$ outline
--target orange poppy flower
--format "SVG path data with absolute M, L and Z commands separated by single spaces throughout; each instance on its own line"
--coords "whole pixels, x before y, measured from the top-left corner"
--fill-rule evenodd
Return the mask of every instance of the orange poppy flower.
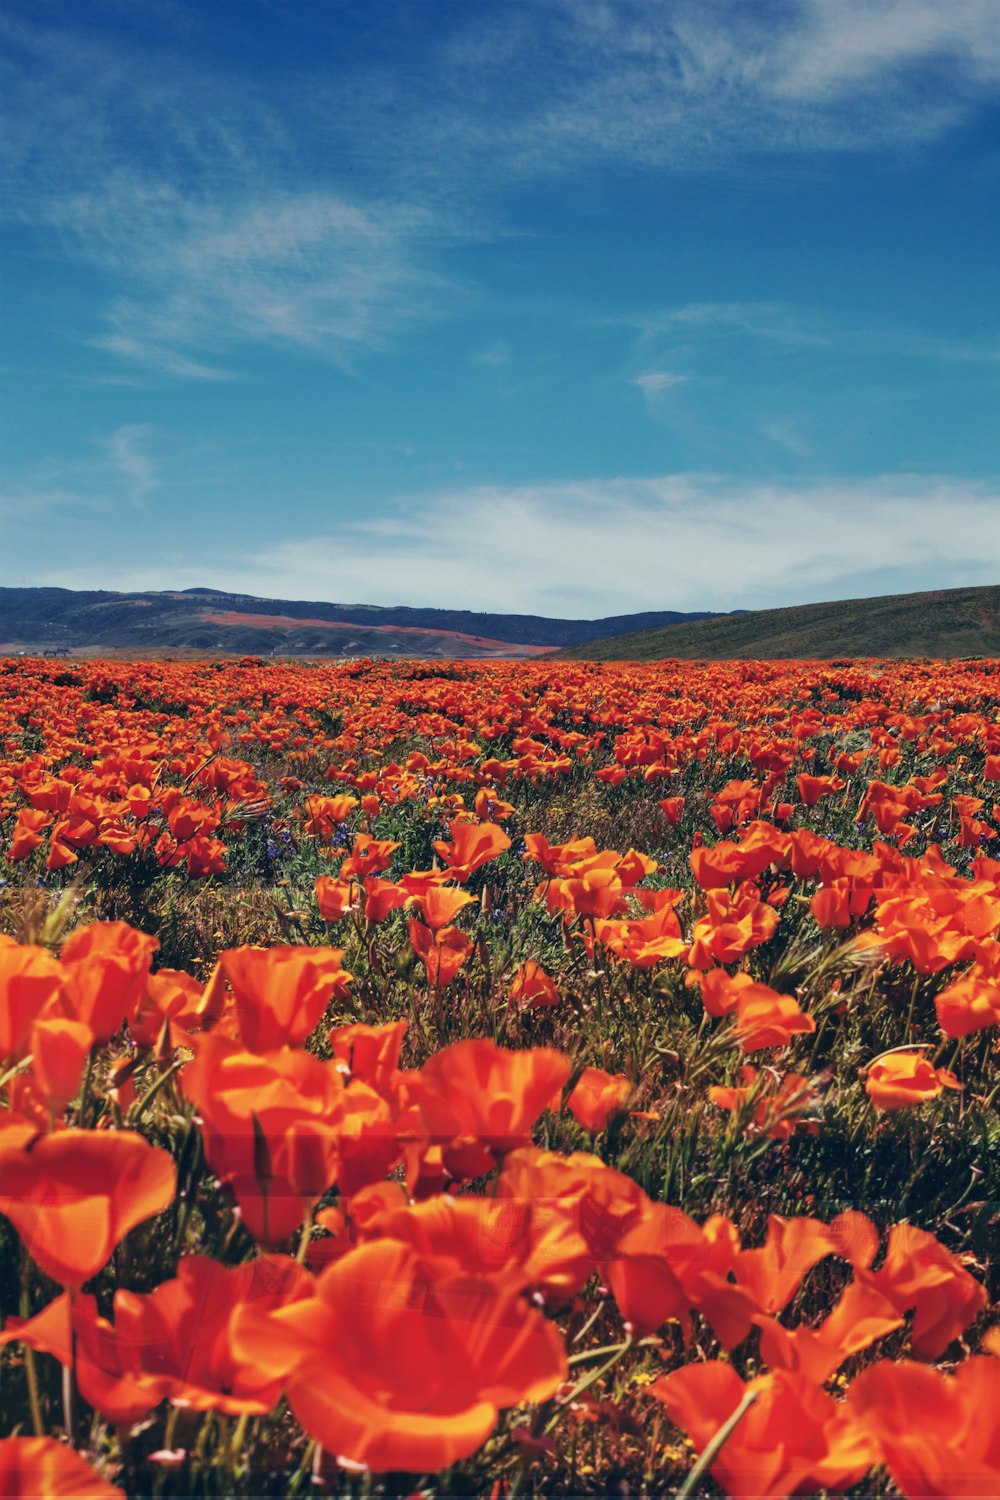
M 404 906 L 409 896 L 404 886 L 373 875 L 366 877 L 364 884 L 365 901 L 364 914 L 365 920 L 380 923 L 393 911 Z
M 169 1022 L 169 1034 L 175 1045 L 189 1032 L 200 1029 L 207 1019 L 206 985 L 182 970 L 161 969 L 149 975 L 144 998 L 129 1020 L 129 1031 L 139 1047 L 154 1047 L 158 1042 L 165 1022 Z
M 99 1132 L 69 1129 L 50 1135 L 25 1138 L 19 1130 L 0 1133 L 0 1211 L 11 1220 L 29 1253 L 45 1273 L 67 1288 L 79 1288 L 105 1265 L 116 1245 L 134 1226 L 164 1210 L 172 1201 L 176 1190 L 176 1168 L 170 1155 L 131 1131 Z
M 816 1131 L 815 1123 L 804 1119 L 816 1105 L 816 1096 L 807 1077 L 794 1071 L 779 1078 L 769 1069 L 762 1074 L 752 1065 L 746 1064 L 739 1069 L 740 1085 L 735 1087 L 712 1086 L 707 1091 L 708 1099 L 719 1108 L 729 1111 L 740 1110 L 751 1095 L 757 1100 L 751 1127 L 773 1139 L 787 1140 L 802 1126 L 808 1131 Z
M 751 985 L 741 993 L 737 1006 L 736 1032 L 741 1050 L 746 1053 L 776 1046 L 786 1046 L 795 1035 L 815 1033 L 815 1021 L 802 1010 L 793 996 L 777 993 L 762 985 Z
M 513 974 L 508 996 L 511 1003 L 526 1009 L 539 1009 L 559 1004 L 559 992 L 552 978 L 537 961 L 529 959 L 519 966 Z
M 961 1037 L 992 1026 L 1000 1025 L 1000 942 L 982 943 L 975 965 L 962 977 L 935 995 L 935 1006 L 939 1023 L 945 1034 L 951 1037 Z
M 892 1111 L 916 1105 L 939 1095 L 945 1087 L 961 1089 L 962 1085 L 950 1071 L 933 1067 L 922 1053 L 907 1051 L 896 1051 L 882 1056 L 869 1065 L 865 1089 L 877 1111 Z
M 546 891 L 546 902 L 551 913 L 561 911 L 588 918 L 607 918 L 624 913 L 628 908 L 624 898 L 624 887 L 620 876 L 615 869 L 599 865 L 581 874 L 551 881 Z
M 57 1017 L 37 1020 L 31 1031 L 32 1078 L 52 1117 L 59 1116 L 78 1093 L 87 1057 L 93 1043 L 93 1033 L 85 1023 Z
M 713 1361 L 685 1366 L 653 1383 L 648 1392 L 664 1402 L 672 1420 L 688 1432 L 697 1448 L 703 1451 L 721 1426 L 733 1415 L 749 1392 L 757 1397 L 709 1467 L 711 1474 L 729 1495 L 782 1498 L 797 1493 L 846 1489 L 862 1478 L 876 1459 L 873 1444 L 822 1390 L 780 1374 L 763 1375 L 745 1385 L 731 1365 Z
M 463 882 L 476 870 L 511 847 L 511 839 L 496 823 L 454 822 L 450 828 L 451 842 L 435 840 L 434 849 L 449 867 L 453 878 Z
M 609 1118 L 624 1111 L 634 1090 L 628 1078 L 622 1075 L 612 1075 L 601 1069 L 586 1066 L 582 1072 L 567 1101 L 568 1107 L 576 1120 L 590 1133 L 597 1133 L 606 1127 Z
M 473 948 L 472 939 L 458 928 L 446 926 L 435 931 L 415 919 L 410 919 L 408 926 L 410 942 L 414 950 L 423 962 L 429 985 L 435 990 L 444 988 L 453 980 L 462 967 Z
M 344 1111 L 342 1078 L 336 1068 L 301 1050 L 286 1048 L 265 1056 L 243 1051 L 237 1043 L 211 1033 L 199 1039 L 195 1056 L 179 1076 L 183 1090 L 199 1110 L 206 1160 L 236 1197 L 250 1232 L 261 1245 L 278 1246 L 300 1226 L 310 1203 L 316 1201 L 337 1179 L 339 1125 Z
M 328 1034 L 328 1042 L 334 1055 L 353 1079 L 359 1079 L 369 1084 L 379 1092 L 385 1094 L 391 1090 L 409 1021 L 402 1020 L 382 1025 L 369 1025 L 358 1023 L 332 1028 Z
M 61 970 L 54 958 L 44 948 L 19 944 L 7 935 L 0 935 L 0 1060 L 13 1059 L 22 1051 L 34 1021 L 52 1007 L 60 993 L 62 982 Z
M 353 881 L 338 879 L 328 876 L 319 876 L 315 882 L 314 888 L 320 914 L 324 921 L 331 924 L 339 921 L 356 905 L 357 895 L 357 888 Z
M 389 867 L 393 852 L 400 847 L 398 842 L 383 840 L 375 840 L 370 834 L 362 833 L 356 836 L 350 854 L 342 863 L 340 873 L 342 878 L 364 879 L 368 875 L 380 873 Z
M 937 1358 L 973 1321 L 987 1303 L 986 1290 L 933 1235 L 912 1225 L 900 1224 L 890 1228 L 885 1259 L 878 1271 L 856 1270 L 901 1313 L 914 1311 L 911 1342 L 914 1352 L 924 1357 Z
M 975 1500 L 1000 1493 L 1000 1427 L 995 1420 L 1000 1398 L 1000 1361 L 981 1356 L 965 1360 L 951 1376 L 912 1361 L 882 1361 L 857 1376 L 848 1390 L 844 1408 L 874 1444 L 876 1460 L 885 1466 L 902 1494 L 912 1500 L 938 1496 L 942 1500 Z
M 237 1357 L 285 1385 L 289 1405 L 305 1431 L 330 1452 L 375 1471 L 432 1472 L 474 1453 L 494 1430 L 500 1408 L 550 1398 L 566 1376 L 566 1359 L 559 1332 L 522 1298 L 500 1289 L 488 1277 L 454 1273 L 448 1263 L 416 1254 L 409 1245 L 383 1239 L 359 1246 L 319 1274 L 315 1296 L 261 1317 L 249 1308 L 237 1316 L 234 1335 Z
M 497 1157 L 528 1144 L 533 1124 L 568 1079 L 572 1064 L 562 1053 L 545 1047 L 521 1051 L 504 1050 L 488 1039 L 471 1039 L 454 1044 L 434 1054 L 419 1071 L 401 1075 L 407 1101 L 417 1107 L 429 1142 L 443 1147 L 445 1165 L 454 1175 L 469 1178 L 489 1169 Z
M 130 1350 L 119 1340 L 114 1325 L 98 1314 L 94 1296 L 78 1292 L 72 1297 L 65 1292 L 30 1319 L 9 1318 L 0 1339 L 0 1344 L 20 1341 L 34 1350 L 54 1356 L 66 1367 L 72 1367 L 81 1396 L 109 1423 L 130 1428 L 162 1400 L 162 1392 L 154 1376 L 133 1369 Z
M 277 946 L 269 948 L 244 947 L 225 951 L 219 957 L 220 966 L 233 991 L 239 1034 L 248 1050 L 260 1052 L 303 1042 L 315 1028 L 332 997 L 343 999 L 348 995 L 351 976 L 341 968 L 343 949 L 296 946 Z
M 335 827 L 347 820 L 354 808 L 358 806 L 357 798 L 344 794 L 332 797 L 313 794 L 305 799 L 306 820 L 304 825 L 306 833 L 317 838 L 328 839 L 332 836 Z
M 854 1281 L 847 1286 L 831 1312 L 816 1329 L 803 1325 L 791 1330 L 785 1328 L 772 1317 L 758 1314 L 753 1321 L 761 1327 L 761 1356 L 773 1370 L 784 1370 L 819 1387 L 823 1386 L 847 1359 L 867 1348 L 878 1339 L 901 1327 L 904 1321 L 890 1302 L 869 1283 Z
M 157 939 L 137 931 L 122 922 L 97 922 L 76 930 L 63 945 L 60 957 L 68 1009 L 73 1018 L 90 1026 L 97 1042 L 109 1041 L 124 1020 L 130 1018 L 139 1006 L 145 994 L 153 954 L 160 944 Z
M 0 1440 L 0 1494 L 13 1500 L 23 1499 L 52 1500 L 119 1500 L 125 1492 L 108 1482 L 70 1447 L 53 1439 L 17 1437 Z
M 751 948 L 769 940 L 777 929 L 780 916 L 772 907 L 750 895 L 733 894 L 717 889 L 709 889 L 706 894 L 707 912 L 694 926 L 689 962 L 693 968 L 705 970 L 717 963 L 724 964 L 735 962 Z
M 144 1295 L 119 1290 L 114 1301 L 114 1332 L 130 1368 L 155 1382 L 160 1396 L 197 1410 L 263 1414 L 271 1410 L 280 1397 L 280 1382 L 254 1362 L 239 1359 L 232 1340 L 234 1314 L 249 1304 L 262 1313 L 312 1295 L 312 1276 L 288 1257 L 263 1255 L 235 1267 L 226 1267 L 201 1254 L 180 1259 L 177 1276 Z
M 442 885 L 429 885 L 417 894 L 409 898 L 411 902 L 419 905 L 426 925 L 435 933 L 451 924 L 462 909 L 475 901 L 475 897 L 463 890 Z

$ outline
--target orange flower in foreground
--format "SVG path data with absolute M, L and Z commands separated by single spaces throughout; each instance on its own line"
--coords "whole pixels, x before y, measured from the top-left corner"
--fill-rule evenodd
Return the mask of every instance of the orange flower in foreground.
M 346 999 L 350 977 L 341 967 L 343 949 L 299 946 L 277 946 L 269 948 L 243 947 L 222 952 L 219 964 L 233 991 L 240 1036 L 248 1050 L 259 1052 L 304 1042 L 317 1025 L 332 997 Z
M 138 1007 L 145 994 L 153 954 L 159 946 L 158 939 L 139 932 L 122 922 L 96 922 L 77 930 L 64 942 L 60 958 L 64 975 L 67 1006 L 72 1018 L 89 1024 L 97 1042 L 107 1042 Z
M 420 906 L 425 923 L 435 933 L 451 924 L 464 907 L 474 902 L 475 898 L 469 893 L 458 888 L 440 885 L 430 885 L 409 900 Z
M 633 1092 L 633 1086 L 625 1075 L 612 1075 L 601 1069 L 586 1066 L 582 1072 L 567 1102 L 572 1115 L 586 1130 L 595 1133 L 604 1129 L 609 1118 L 625 1109 Z
M 529 1144 L 533 1124 L 567 1081 L 572 1068 L 569 1059 L 554 1049 L 540 1048 L 518 1051 L 503 1049 L 487 1039 L 471 1039 L 454 1044 L 433 1055 L 419 1071 L 401 1075 L 408 1101 L 418 1107 L 429 1141 L 443 1148 L 445 1165 L 456 1176 L 472 1177 L 491 1168 L 497 1156 Z
M 181 1086 L 202 1117 L 202 1135 L 207 1162 L 237 1198 L 251 1235 L 262 1245 L 278 1246 L 301 1225 L 309 1202 L 315 1202 L 337 1179 L 339 1129 L 343 1115 L 343 1080 L 337 1069 L 301 1049 L 284 1048 L 264 1056 L 241 1050 L 239 1044 L 212 1034 L 199 1040 L 195 1057 L 181 1073 Z
M 475 1452 L 494 1430 L 500 1408 L 551 1398 L 566 1375 L 566 1358 L 559 1332 L 521 1297 L 501 1289 L 487 1277 L 455 1272 L 449 1263 L 416 1254 L 409 1245 L 383 1239 L 357 1247 L 319 1275 L 314 1296 L 261 1318 L 250 1308 L 236 1318 L 236 1356 L 285 1386 L 290 1407 L 305 1431 L 335 1455 L 377 1471 L 435 1471 Z
M 982 946 L 976 962 L 964 976 L 935 995 L 935 1005 L 940 1026 L 947 1036 L 958 1038 L 992 1026 L 1000 1026 L 1000 943 L 992 942 Z
M 557 1005 L 559 1001 L 559 992 L 552 978 L 537 961 L 528 959 L 513 973 L 511 985 L 508 993 L 510 1002 L 527 1009 L 536 1009 Z
M 0 1494 L 7 1500 L 118 1500 L 125 1492 L 108 1482 L 70 1447 L 53 1439 L 17 1437 L 0 1440 Z
M 59 965 L 45 948 L 29 945 L 21 945 L 7 935 L 0 935 L 0 1059 L 14 1058 L 26 1043 L 33 1022 L 55 1001 L 61 989 L 62 977 Z
M 941 1356 L 953 1340 L 960 1336 L 986 1306 L 986 1290 L 933 1235 L 912 1225 L 899 1224 L 890 1228 L 885 1259 L 878 1272 L 856 1267 L 858 1277 L 866 1279 L 901 1313 L 912 1310 L 914 1314 L 911 1336 L 912 1349 L 920 1356 L 934 1358 Z
M 777 1374 L 761 1376 L 745 1385 L 731 1365 L 712 1361 L 689 1365 L 657 1380 L 648 1390 L 666 1405 L 670 1418 L 689 1433 L 697 1449 L 704 1450 L 724 1422 L 733 1415 L 750 1391 L 757 1397 L 710 1466 L 710 1472 L 727 1493 L 734 1496 L 781 1497 L 824 1489 L 843 1490 L 861 1479 L 876 1459 L 871 1440 L 845 1415 L 829 1395 L 808 1383 Z
M 1000 1402 L 1000 1361 L 979 1355 L 964 1361 L 952 1376 L 910 1361 L 883 1361 L 862 1372 L 852 1383 L 844 1404 L 849 1414 L 872 1441 L 878 1461 L 885 1465 L 902 1494 L 912 1500 L 934 1497 L 949 1500 L 967 1497 L 971 1500 L 1000 1493 L 1000 1426 L 995 1419 Z
M 424 964 L 428 982 L 434 990 L 444 988 L 451 982 L 462 967 L 472 949 L 472 941 L 469 936 L 456 927 L 446 926 L 435 931 L 415 919 L 410 919 L 408 929 L 411 945 Z
M 452 877 L 463 882 L 476 870 L 511 847 L 511 840 L 496 823 L 455 822 L 450 826 L 451 842 L 435 840 L 434 849 L 449 867 Z
M 262 1313 L 279 1306 L 289 1306 L 312 1293 L 312 1276 L 286 1256 L 261 1256 L 235 1267 L 226 1267 L 200 1254 L 181 1259 L 176 1276 L 145 1296 L 121 1290 L 115 1296 L 115 1333 L 127 1366 L 155 1382 L 158 1395 L 197 1410 L 265 1414 L 280 1398 L 280 1386 L 269 1372 L 236 1356 L 231 1337 L 234 1315 L 246 1305 Z
M 949 1070 L 934 1068 L 921 1052 L 901 1051 L 887 1054 L 875 1060 L 868 1068 L 866 1091 L 875 1108 L 880 1111 L 892 1111 L 916 1105 L 939 1095 L 945 1087 L 959 1089 L 963 1086 Z
M 689 962 L 694 969 L 709 969 L 716 963 L 724 964 L 734 962 L 752 947 L 769 940 L 777 929 L 780 915 L 772 907 L 750 895 L 732 895 L 720 889 L 711 889 L 706 892 L 707 914 L 695 923 Z
M 70 1129 L 51 1135 L 25 1137 L 17 1129 L 0 1134 L 0 1211 L 12 1221 L 30 1255 L 45 1273 L 67 1288 L 79 1288 L 105 1265 L 116 1245 L 136 1225 L 162 1211 L 172 1202 L 176 1188 L 176 1168 L 170 1155 L 131 1131 L 99 1132 Z

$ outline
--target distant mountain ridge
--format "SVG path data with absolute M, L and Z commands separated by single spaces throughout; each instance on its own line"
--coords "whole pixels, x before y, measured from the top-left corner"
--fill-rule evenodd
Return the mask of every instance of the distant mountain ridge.
M 599 660 L 698 660 L 866 657 L 926 657 L 944 659 L 1000 656 L 1000 586 L 982 586 L 829 602 L 705 618 L 697 622 L 622 634 L 560 651 L 558 656 Z
M 589 620 L 443 609 L 274 599 L 200 587 L 174 591 L 78 591 L 55 588 L 0 588 L 0 645 L 8 649 L 73 651 L 118 650 L 137 654 L 145 651 L 219 651 L 245 654 L 441 656 L 532 656 L 618 634 L 710 619 L 710 612 L 649 611 Z

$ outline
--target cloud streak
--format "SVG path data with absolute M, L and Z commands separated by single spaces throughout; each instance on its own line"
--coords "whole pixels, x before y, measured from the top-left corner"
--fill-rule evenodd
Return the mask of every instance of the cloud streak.
M 681 474 L 644 478 L 593 479 L 510 487 L 480 487 L 406 498 L 380 519 L 345 523 L 328 532 L 281 541 L 266 551 L 230 557 L 212 565 L 212 585 L 272 597 L 342 600 L 588 617 L 633 610 L 755 608 L 997 581 L 996 559 L 1000 556 L 1000 484 L 911 475 L 884 475 L 854 481 L 817 478 L 793 484 L 754 482 L 723 476 Z M 205 563 L 169 573 L 156 564 L 118 574 L 114 586 L 169 588 L 204 583 Z M 92 587 L 79 573 L 61 569 L 36 581 Z
M 83 20 L 45 24 L 47 7 L 14 9 L 0 23 L 7 54 L 7 126 L 3 139 L 7 216 L 41 231 L 66 256 L 99 266 L 112 288 L 93 342 L 105 352 L 172 378 L 226 380 L 247 348 L 295 349 L 348 366 L 359 349 L 382 348 L 402 331 L 453 312 L 466 292 L 441 268 L 443 247 L 503 233 L 504 189 L 525 179 L 547 179 L 612 160 L 671 170 L 730 167 L 749 153 L 874 149 L 938 136 L 985 102 L 1000 75 L 1000 20 L 995 0 L 791 0 L 760 6 L 727 0 L 486 0 L 445 13 L 418 68 L 390 51 L 380 65 L 339 63 L 332 82 L 316 62 L 299 79 L 246 77 L 201 63 L 198 10 L 171 9 L 155 46 L 101 28 L 101 6 Z M 360 193 L 341 165 L 361 159 L 366 190 Z

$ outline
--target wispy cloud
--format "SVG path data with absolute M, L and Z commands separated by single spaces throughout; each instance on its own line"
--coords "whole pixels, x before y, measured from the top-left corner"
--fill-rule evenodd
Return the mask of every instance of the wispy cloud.
M 886 356 L 1000 367 L 1000 345 L 995 338 L 976 340 L 935 336 L 918 330 L 877 321 L 835 317 L 813 308 L 772 301 L 748 302 L 724 301 L 694 303 L 642 312 L 617 320 L 636 331 L 640 353 L 658 346 L 696 348 L 709 342 L 739 338 L 791 349 L 841 351 L 856 355 Z
M 157 476 L 153 462 L 143 446 L 152 431 L 147 424 L 132 424 L 118 428 L 107 441 L 107 451 L 112 468 L 120 477 L 122 485 L 132 504 L 137 507 L 144 506 L 146 499 L 157 488 Z
M 145 215 L 127 200 L 116 222 L 101 201 L 75 201 L 73 226 L 82 245 L 93 244 L 95 222 L 102 235 L 96 254 L 128 259 L 118 278 L 131 289 L 113 299 L 105 314 L 108 331 L 93 340 L 98 346 L 169 374 L 196 379 L 224 379 L 232 372 L 211 362 L 249 347 L 290 348 L 346 364 L 356 350 L 383 346 L 390 333 L 440 313 L 445 301 L 445 278 L 420 265 L 416 245 L 426 224 L 422 214 L 400 205 L 371 205 L 362 209 L 333 193 L 272 190 L 269 196 L 242 203 L 195 203 L 176 194 L 160 194 Z M 461 298 L 461 288 L 449 282 L 446 299 L 453 307 Z
M 658 477 L 571 481 L 515 487 L 477 487 L 408 498 L 380 519 L 342 524 L 333 531 L 280 542 L 268 551 L 216 560 L 211 569 L 213 584 L 269 597 L 339 599 L 588 617 L 631 610 L 761 607 L 920 589 L 996 582 L 1000 542 L 1000 484 L 908 475 L 884 475 L 852 481 L 817 478 L 795 484 L 756 483 L 722 476 L 683 474 Z M 112 582 L 119 587 L 175 587 L 204 582 L 204 563 L 172 570 L 151 563 L 119 573 Z M 93 583 L 72 569 L 41 575 L 38 582 Z
M 490 177 L 553 175 L 595 160 L 621 159 L 678 170 L 727 166 L 751 152 L 871 151 L 935 138 L 988 104 L 1000 72 L 1000 21 L 995 0 L 786 0 L 776 5 L 739 0 L 553 0 L 494 8 L 477 6 L 438 59 L 436 95 L 422 98 L 415 83 L 415 102 L 424 106 L 404 147 L 412 171 L 450 140 L 458 160 L 489 164 Z
M 6 53 L 6 124 L 2 145 L 8 216 L 46 231 L 63 252 L 101 266 L 113 288 L 96 341 L 106 352 L 180 379 L 220 379 L 231 373 L 226 359 L 246 346 L 293 347 L 344 361 L 357 349 L 382 346 L 398 330 L 454 307 L 462 292 L 442 270 L 442 245 L 501 233 L 503 188 L 523 177 L 545 178 L 612 158 L 670 169 L 731 165 L 751 151 L 866 150 L 939 133 L 988 100 L 1000 75 L 1000 7 L 987 0 L 786 0 L 779 5 L 723 0 L 519 0 L 457 8 L 432 35 L 422 67 L 405 68 L 403 55 L 339 66 L 332 81 L 320 66 L 297 81 L 214 70 L 200 60 L 198 9 L 174 8 L 155 48 L 100 24 L 100 12 L 46 26 L 45 7 L 0 18 Z M 341 164 L 363 161 L 360 191 Z
M 160 486 L 160 469 L 151 449 L 156 446 L 157 434 L 151 424 L 128 424 L 92 438 L 86 456 L 70 458 L 53 457 L 33 465 L 6 486 L 0 497 L 0 514 L 9 526 L 30 528 L 45 517 L 60 514 L 60 526 L 78 519 L 83 525 L 96 518 L 112 515 L 125 507 L 143 509 Z
M 161 374 L 188 380 L 226 380 L 238 373 L 239 355 L 249 347 L 298 350 L 346 364 L 359 349 L 381 347 L 402 328 L 421 324 L 462 306 L 464 288 L 433 264 L 454 233 L 438 211 L 388 195 L 336 187 L 334 172 L 303 171 L 295 141 L 296 101 L 264 97 L 241 81 L 209 73 L 179 45 L 154 54 L 115 36 L 113 45 L 94 31 L 0 20 L 0 36 L 7 41 L 7 130 L 3 152 L 6 221 L 42 233 L 47 250 L 98 268 L 109 287 L 99 327 L 79 335 L 103 351 Z
M 656 370 L 646 372 L 634 378 L 632 383 L 640 389 L 646 395 L 653 396 L 685 383 L 690 379 L 688 375 L 670 371 Z

